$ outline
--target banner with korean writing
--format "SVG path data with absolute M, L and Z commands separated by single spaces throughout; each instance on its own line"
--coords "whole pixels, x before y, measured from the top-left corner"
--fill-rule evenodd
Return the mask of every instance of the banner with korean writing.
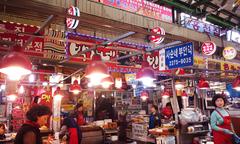
M 111 63 L 110 61 L 114 62 L 114 59 L 121 57 L 125 55 L 129 55 L 133 53 L 133 52 L 128 51 L 124 51 L 124 49 L 130 49 L 134 51 L 136 51 L 144 49 L 144 47 L 131 44 L 127 44 L 120 42 L 117 43 L 113 43 L 109 45 L 105 46 L 102 46 L 98 45 L 95 50 L 89 51 L 85 53 L 81 54 L 77 57 L 71 58 L 71 61 L 76 62 L 88 63 L 92 61 L 93 54 L 94 55 L 98 55 L 102 58 L 101 59 L 105 61 L 109 68 L 109 71 L 114 72 L 120 72 L 125 73 L 136 72 L 141 66 L 143 59 L 147 60 L 149 66 L 153 68 L 154 70 L 158 70 L 159 68 L 159 60 L 158 51 L 151 53 L 147 53 L 143 55 L 140 55 L 134 56 L 120 60 L 116 61 L 118 63 Z M 78 54 L 84 51 L 92 48 L 97 44 L 99 44 L 107 40 L 103 38 L 94 37 L 81 34 L 77 34 L 68 33 L 67 37 L 69 42 L 66 45 L 66 50 L 69 56 L 73 56 Z M 59 52 L 58 51 L 53 49 L 55 54 Z
M 17 23 L 2 21 L 0 21 L 0 27 L 6 32 L 1 32 L 0 35 L 0 40 L 2 40 L 8 42 L 13 42 L 13 46 L 18 46 L 23 47 L 24 45 L 30 37 L 29 33 L 30 34 L 33 34 L 39 28 L 36 26 L 30 25 Z M 30 55 L 37 56 L 42 56 L 42 52 L 41 54 L 44 44 L 44 39 L 39 37 L 34 37 L 34 38 L 30 44 L 23 48 L 22 49 L 25 53 Z M 6 50 L 3 48 L 7 48 L 10 46 L 6 45 L 2 45 L 4 46 L 0 48 L 3 50 Z
M 166 66 L 170 69 L 175 68 L 179 68 L 188 66 L 192 66 L 194 62 L 193 57 L 194 50 L 193 45 L 193 43 L 186 43 L 181 45 L 169 48 L 165 50 L 165 58 Z
M 145 16 L 153 18 L 159 20 L 167 22 L 172 23 L 172 12 L 171 8 L 165 7 L 146 0 L 100 0 L 100 2 L 106 5 L 121 9 L 131 12 L 139 14 Z
M 185 17 L 184 20 L 183 26 L 189 29 L 195 30 L 196 31 L 204 33 L 204 32 L 209 34 L 213 36 L 220 36 L 221 32 L 221 28 L 217 26 L 210 24 L 205 23 L 191 18 Z

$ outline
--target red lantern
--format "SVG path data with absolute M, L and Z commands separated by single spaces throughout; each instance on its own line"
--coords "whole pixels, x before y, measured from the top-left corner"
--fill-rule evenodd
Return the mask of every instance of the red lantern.
M 74 80 L 73 84 L 70 85 L 69 91 L 74 93 L 75 94 L 79 94 L 77 93 L 81 92 L 82 89 L 81 88 L 79 84 L 78 85 L 78 80 Z
M 29 59 L 23 54 L 19 52 L 11 52 L 3 57 L 1 63 L 0 68 L 0 72 L 4 73 L 4 74 L 8 75 L 9 79 L 12 80 L 18 80 L 22 77 L 20 76 L 26 75 L 31 73 L 32 65 Z

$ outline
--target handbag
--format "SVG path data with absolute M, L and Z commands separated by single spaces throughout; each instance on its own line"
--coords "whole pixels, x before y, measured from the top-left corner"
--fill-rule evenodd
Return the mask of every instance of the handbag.
M 233 134 L 233 144 L 240 144 L 240 138 L 235 134 Z

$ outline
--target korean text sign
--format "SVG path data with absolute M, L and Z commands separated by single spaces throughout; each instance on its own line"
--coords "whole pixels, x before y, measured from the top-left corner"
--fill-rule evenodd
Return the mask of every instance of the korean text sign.
M 169 48 L 165 50 L 165 58 L 166 66 L 170 69 L 175 68 L 179 68 L 188 66 L 192 66 L 194 62 L 193 57 L 194 50 L 193 45 L 193 43 L 186 43 L 181 45 Z

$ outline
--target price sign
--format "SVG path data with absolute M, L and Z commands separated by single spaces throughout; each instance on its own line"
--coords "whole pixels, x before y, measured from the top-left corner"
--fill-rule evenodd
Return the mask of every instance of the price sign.
M 193 48 L 193 44 L 191 43 L 186 43 L 181 45 L 169 48 L 165 50 L 165 58 L 166 66 L 170 69 L 174 68 L 178 68 L 188 66 L 192 66 L 194 62 L 193 57 L 193 53 L 194 49 Z
M 215 53 L 216 49 L 216 44 L 215 43 L 211 41 L 208 41 L 203 43 L 201 48 L 203 53 L 203 54 L 207 55 L 211 55 Z

